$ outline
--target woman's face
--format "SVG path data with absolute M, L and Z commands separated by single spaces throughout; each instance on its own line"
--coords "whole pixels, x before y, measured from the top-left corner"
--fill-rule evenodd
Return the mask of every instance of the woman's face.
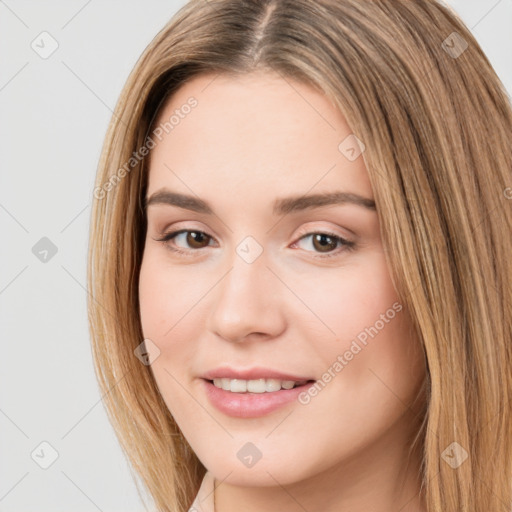
M 154 131 L 147 196 L 148 226 L 139 283 L 141 320 L 144 335 L 158 355 L 150 367 L 167 406 L 199 459 L 218 478 L 235 485 L 262 485 L 291 484 L 334 469 L 348 476 L 386 461 L 391 475 L 390 457 L 402 456 L 416 427 L 410 405 L 425 375 L 423 353 L 393 287 L 383 249 L 371 186 L 361 151 L 344 118 L 325 97 L 307 86 L 275 75 L 259 72 L 237 78 L 214 74 L 196 77 L 177 91 L 160 115 L 159 127 Z M 311 381 L 295 389 L 276 389 L 286 380 Z M 158 240 L 176 231 L 182 231 L 165 242 Z M 248 385 L 251 391 L 238 392 Z

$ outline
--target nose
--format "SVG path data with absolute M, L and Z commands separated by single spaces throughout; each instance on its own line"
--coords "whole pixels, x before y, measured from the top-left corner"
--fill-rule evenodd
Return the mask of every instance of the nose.
M 285 326 L 283 298 L 283 285 L 267 266 L 267 260 L 264 252 L 254 261 L 249 263 L 236 253 L 230 260 L 231 266 L 229 270 L 217 285 L 212 296 L 214 306 L 208 321 L 208 330 L 223 339 L 234 342 L 269 339 L 276 337 L 284 330 Z

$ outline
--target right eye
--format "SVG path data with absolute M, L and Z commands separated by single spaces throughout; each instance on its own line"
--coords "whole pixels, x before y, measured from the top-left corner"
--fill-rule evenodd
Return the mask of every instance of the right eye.
M 156 239 L 164 244 L 166 248 L 175 252 L 185 255 L 191 252 L 207 247 L 209 244 L 204 245 L 204 240 L 207 242 L 214 239 L 204 232 L 196 230 L 187 230 L 183 229 L 165 234 L 161 237 L 163 238 Z M 181 235 L 182 241 L 190 247 L 180 248 L 176 247 L 174 241 L 171 245 L 170 241 L 178 240 Z

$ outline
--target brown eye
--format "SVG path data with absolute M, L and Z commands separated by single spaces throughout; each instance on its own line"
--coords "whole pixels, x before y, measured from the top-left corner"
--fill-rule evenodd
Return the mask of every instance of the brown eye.
M 310 232 L 299 239 L 294 245 L 298 245 L 309 238 L 311 241 L 309 245 L 311 245 L 313 250 L 304 249 L 308 252 L 318 253 L 315 257 L 324 258 L 336 256 L 345 251 L 351 251 L 355 249 L 355 242 L 349 241 L 333 233 L 325 232 Z
M 186 231 L 187 235 L 185 238 L 186 243 L 192 248 L 198 249 L 203 247 L 208 246 L 208 242 L 210 237 L 204 233 L 199 231 Z M 206 241 L 206 245 L 204 245 L 205 239 Z
M 337 248 L 339 238 L 331 236 L 327 234 L 319 233 L 314 234 L 312 239 L 313 243 L 313 247 L 320 252 L 328 252 Z
M 172 232 L 165 235 L 161 238 L 156 240 L 163 243 L 170 249 L 179 253 L 192 252 L 207 247 L 212 237 L 201 231 L 187 230 L 183 229 L 178 231 Z M 181 244 L 182 245 L 176 243 L 175 239 L 179 239 Z

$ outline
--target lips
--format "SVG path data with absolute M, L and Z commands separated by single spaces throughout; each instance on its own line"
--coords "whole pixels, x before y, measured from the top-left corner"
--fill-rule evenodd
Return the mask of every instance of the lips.
M 241 393 L 233 392 L 218 388 L 207 379 L 201 379 L 201 386 L 210 403 L 219 411 L 224 414 L 231 417 L 243 419 L 247 419 L 261 417 L 272 413 L 284 407 L 298 406 L 298 398 L 300 394 L 307 391 L 310 383 L 289 389 L 283 389 L 274 392 L 254 393 L 249 392 L 245 393 Z
M 243 369 L 226 366 L 222 366 L 208 371 L 201 375 L 201 378 L 210 381 L 221 378 L 249 380 L 266 379 L 275 379 L 283 381 L 292 381 L 296 382 L 309 381 L 317 380 L 311 376 L 298 374 L 299 373 L 285 373 L 281 371 L 271 369 L 260 366 Z
M 308 375 L 297 373 L 287 373 L 277 370 L 261 366 L 254 366 L 250 368 L 235 368 L 227 365 L 223 365 L 204 373 L 200 376 L 203 390 L 211 404 L 221 412 L 229 416 L 248 419 L 259 417 L 269 414 L 278 409 L 297 402 L 298 395 L 306 390 L 316 379 Z M 213 380 L 225 379 L 247 381 L 249 387 L 249 381 L 273 379 L 284 382 L 295 383 L 294 388 L 267 392 L 237 392 L 220 388 L 215 385 Z

